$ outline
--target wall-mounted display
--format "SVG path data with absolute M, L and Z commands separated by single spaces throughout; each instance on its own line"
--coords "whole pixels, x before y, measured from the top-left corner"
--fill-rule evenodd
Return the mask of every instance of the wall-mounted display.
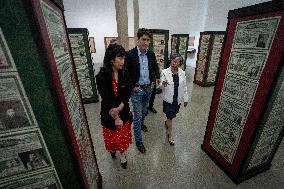
M 0 23 L 2 30 L 10 50 L 10 55 L 14 58 L 15 71 L 3 71 L 11 68 L 1 68 L 0 78 L 2 87 L 0 91 L 1 99 L 0 144 L 2 148 L 0 157 L 1 165 L 6 165 L 0 168 L 0 188 L 16 188 L 23 185 L 27 188 L 68 188 L 72 189 L 85 188 L 101 188 L 101 176 L 97 164 L 88 124 L 79 88 L 79 84 L 71 51 L 70 43 L 67 33 L 62 7 L 52 0 L 17 0 L 13 1 L 4 0 L 0 12 L 1 18 Z M 9 121 L 13 124 L 11 128 L 6 127 L 11 123 L 6 122 L 5 114 L 14 114 L 16 119 Z M 10 56 L 5 50 L 1 50 L 1 58 Z M 11 106 L 14 111 L 8 111 Z M 2 110 L 2 104 L 6 111 Z M 2 42 L 1 48 L 5 47 Z
M 182 67 L 181 67 L 184 71 L 186 68 L 186 64 L 187 54 L 189 39 L 189 34 L 172 34 L 171 43 L 171 54 L 175 53 L 179 53 L 182 57 L 183 61 Z
M 219 73 L 212 101 L 202 148 L 229 176 L 234 182 L 238 183 L 263 171 L 269 169 L 271 162 L 284 134 L 284 102 L 283 98 L 284 94 L 284 68 L 283 64 L 284 56 L 283 32 L 284 32 L 284 5 L 275 1 L 229 11 L 229 20 L 227 28 L 223 54 L 220 63 Z
M 168 46 L 169 34 L 169 30 L 153 29 L 149 29 L 150 33 L 151 33 L 150 44 L 150 48 L 155 54 L 160 70 L 162 70 L 168 67 Z
M 193 47 L 194 47 L 195 36 L 190 36 L 189 35 L 188 46 Z
M 96 85 L 95 81 L 93 68 L 91 56 L 89 49 L 88 36 L 88 30 L 84 28 L 68 28 L 68 33 L 70 41 L 71 47 L 71 49 L 79 82 L 80 90 L 82 97 L 84 103 L 89 103 L 98 102 L 99 100 L 97 93 Z
M 90 52 L 92 53 L 96 53 L 96 50 L 94 37 L 90 37 L 88 38 L 89 40 L 89 44 Z
M 224 38 L 224 36 L 225 32 L 208 31 L 204 32 L 201 32 L 200 35 L 198 51 L 196 65 L 194 79 L 194 83 L 199 85 L 202 86 L 210 86 L 215 85 L 215 82 L 219 66 L 219 65 Z
M 117 37 L 104 37 L 105 50 L 107 48 L 110 43 L 117 43 Z M 136 42 L 135 37 L 129 37 L 128 40 L 129 40 L 129 44 L 128 49 L 125 50 L 129 50 L 135 47 L 136 46 Z

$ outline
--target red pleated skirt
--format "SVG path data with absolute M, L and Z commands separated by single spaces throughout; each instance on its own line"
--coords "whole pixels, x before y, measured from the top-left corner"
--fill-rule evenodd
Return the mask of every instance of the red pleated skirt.
M 122 127 L 116 128 L 116 130 L 111 130 L 105 127 L 103 127 L 103 130 L 104 142 L 106 150 L 111 151 L 117 151 L 121 153 L 125 152 L 128 148 L 130 144 L 132 144 L 131 125 L 130 121 L 129 121 L 125 123 L 124 124 Z

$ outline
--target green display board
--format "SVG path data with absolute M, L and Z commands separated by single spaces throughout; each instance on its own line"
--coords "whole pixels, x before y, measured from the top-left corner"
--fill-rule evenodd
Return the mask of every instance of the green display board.
M 173 34 L 171 40 L 171 54 L 175 53 L 179 53 L 182 57 L 183 59 L 183 63 L 181 68 L 184 70 L 186 69 L 186 65 L 187 53 L 188 46 L 189 34 Z
M 52 0 L 0 0 L 1 51 L 0 81 L 2 89 L 9 87 L 9 91 L 5 90 L 0 91 L 1 98 L 0 125 L 0 145 L 2 146 L 9 141 L 15 140 L 14 144 L 15 154 L 9 157 L 16 157 L 6 164 L 12 168 L 16 166 L 17 170 L 13 169 L 0 173 L 0 188 L 17 188 L 24 185 L 28 188 L 66 188 L 70 189 L 89 188 L 101 188 L 101 176 L 98 169 L 86 117 L 73 62 L 62 8 Z M 12 107 L 16 111 L 17 121 L 6 121 L 5 114 Z M 10 149 L 1 149 L 0 161 L 4 163 L 2 155 L 11 153 Z M 31 164 L 31 159 L 37 160 Z M 18 147 L 16 142 L 21 143 Z
M 70 41 L 73 58 L 75 64 L 77 76 L 79 81 L 80 89 L 82 97 L 84 103 L 89 103 L 98 102 L 99 100 L 97 93 L 96 85 L 94 76 L 94 72 L 91 57 L 88 38 L 88 30 L 85 28 L 68 28 L 68 34 Z

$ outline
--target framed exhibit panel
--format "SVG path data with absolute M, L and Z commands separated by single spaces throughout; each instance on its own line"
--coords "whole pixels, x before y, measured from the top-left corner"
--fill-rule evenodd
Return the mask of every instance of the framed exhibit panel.
M 109 45 L 109 44 L 113 43 L 117 43 L 117 37 L 104 37 L 105 50 Z
M 104 37 L 105 50 L 107 48 L 110 43 L 117 43 L 117 37 Z M 129 37 L 128 40 L 129 40 L 129 44 L 128 49 L 125 50 L 129 50 L 135 47 L 136 46 L 136 42 L 135 37 Z
M 90 52 L 92 53 L 96 53 L 96 50 L 94 37 L 90 37 L 88 38 L 89 40 L 89 44 Z
M 8 181 L 4 183 L 0 183 L 0 188 L 17 188 L 31 189 L 35 188 L 52 189 L 58 189 L 62 188 L 62 187 L 55 172 L 52 170 L 44 170 L 46 171 L 42 171 L 35 173 L 31 174 L 27 174 L 17 179 L 13 179 Z
M 26 183 L 27 188 L 43 188 L 51 184 L 50 188 L 101 188 L 101 176 L 98 168 L 84 108 L 79 88 L 79 84 L 72 56 L 70 43 L 67 33 L 62 7 L 52 0 L 4 0 L 0 10 L 1 18 L 0 23 L 2 31 L 14 62 L 15 68 L 3 68 L 3 70 L 15 70 L 16 74 L 1 71 L 1 84 L 11 89 L 0 91 L 6 97 L 0 102 L 6 106 L 11 105 L 17 117 L 15 126 L 10 126 L 8 122 L 1 120 L 0 142 L 1 146 L 11 140 L 27 142 L 23 148 L 15 145 L 3 150 L 7 153 L 14 149 L 14 153 L 6 157 L 0 157 L 0 161 L 7 161 L 9 167 L 14 167 L 19 170 L 3 170 L 0 174 L 10 178 L 0 178 L 0 187 L 5 186 L 13 187 L 20 183 Z M 9 55 L 5 50 L 1 50 L 1 55 Z M 34 157 L 38 160 L 36 164 L 30 162 Z M 40 185 L 40 178 L 46 180 Z M 4 111 L 0 113 L 3 120 Z M 33 184 L 31 178 L 35 178 Z M 35 179 L 39 181 L 36 185 Z
M 97 92 L 95 79 L 94 77 L 94 73 L 91 56 L 89 48 L 88 35 L 88 30 L 85 28 L 68 28 L 67 30 L 70 41 L 73 58 L 75 65 L 77 76 L 79 81 L 80 91 L 82 96 L 83 102 L 84 103 L 89 103 L 98 102 L 99 100 Z
M 129 45 L 128 50 L 133 49 L 135 46 L 136 48 L 136 38 L 134 37 L 129 37 Z
M 183 63 L 181 67 L 184 71 L 186 68 L 186 64 L 187 54 L 189 38 L 189 34 L 172 34 L 171 39 L 171 54 L 175 53 L 179 53 L 182 57 L 183 61 Z
M 206 31 L 200 33 L 199 45 L 198 50 L 196 65 L 194 79 L 194 83 L 199 85 L 202 86 L 210 86 L 215 85 L 215 81 L 218 71 L 221 54 L 222 50 L 225 32 L 219 31 Z
M 0 144 L 1 151 L 0 158 L 0 186 L 4 183 L 13 178 L 15 178 L 15 182 L 21 182 L 21 178 L 27 174 L 48 169 L 53 171 L 55 177 L 58 177 L 44 140 L 40 130 L 33 111 L 19 75 L 13 58 L 1 28 L 0 29 L 0 58 L 1 62 L 0 73 Z M 58 179 L 57 188 L 62 188 L 60 181 Z
M 193 47 L 194 47 L 195 36 L 190 36 L 189 35 L 188 46 Z
M 228 22 L 224 46 L 224 51 L 221 58 L 219 71 L 213 96 L 202 148 L 216 163 L 234 182 L 238 183 L 270 168 L 273 157 L 284 135 L 284 86 L 284 70 L 283 66 L 284 58 L 284 3 L 274 1 L 259 4 L 252 6 L 229 11 L 228 18 Z
M 150 33 L 151 33 L 150 44 L 150 48 L 155 54 L 160 70 L 160 71 L 168 67 L 169 66 L 168 61 L 168 46 L 169 34 L 169 30 L 155 29 L 149 29 Z

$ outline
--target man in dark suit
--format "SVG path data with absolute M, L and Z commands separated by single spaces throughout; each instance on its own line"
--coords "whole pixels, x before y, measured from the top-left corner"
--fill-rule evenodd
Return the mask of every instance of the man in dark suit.
M 141 153 L 145 153 L 146 150 L 142 141 L 141 129 L 146 132 L 148 128 L 144 125 L 144 121 L 150 97 L 152 93 L 152 88 L 159 77 L 159 70 L 156 58 L 154 53 L 148 49 L 150 41 L 150 34 L 149 30 L 144 28 L 139 28 L 137 34 L 137 47 L 134 48 L 128 51 L 126 58 L 126 64 L 130 77 L 130 85 L 132 90 L 131 95 L 131 99 L 133 107 L 133 111 L 134 115 L 133 122 L 134 134 L 137 148 Z

